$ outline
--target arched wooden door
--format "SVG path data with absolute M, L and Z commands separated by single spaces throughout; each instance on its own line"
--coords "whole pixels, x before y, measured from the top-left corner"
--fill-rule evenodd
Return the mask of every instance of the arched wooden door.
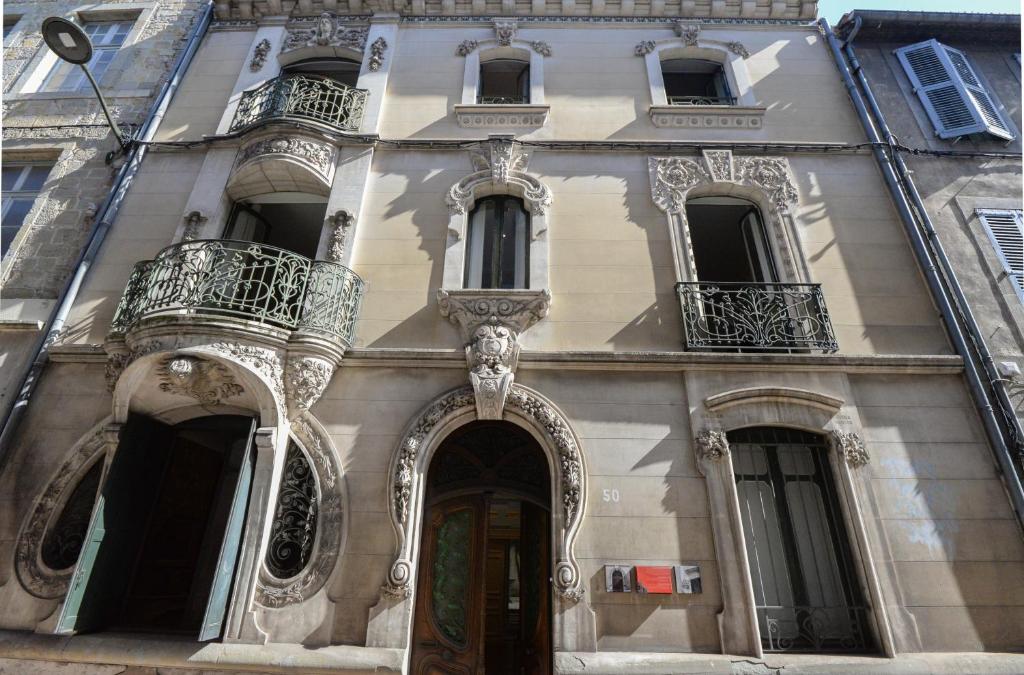
M 530 435 L 507 423 L 475 423 L 457 431 L 439 448 L 428 475 L 427 500 L 422 537 L 413 636 L 411 672 L 417 675 L 484 673 L 547 675 L 552 671 L 550 528 L 547 464 L 542 452 Z

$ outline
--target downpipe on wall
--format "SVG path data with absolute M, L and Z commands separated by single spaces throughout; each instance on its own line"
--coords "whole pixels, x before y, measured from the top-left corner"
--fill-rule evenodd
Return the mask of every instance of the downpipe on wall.
M 34 357 L 22 376 L 15 400 L 6 409 L 3 428 L 0 432 L 0 471 L 4 467 L 9 457 L 14 437 L 26 411 L 49 357 L 49 350 L 62 331 L 84 281 L 93 264 L 147 152 L 147 143 L 153 139 L 212 18 L 213 4 L 211 0 L 199 16 L 186 45 L 174 63 L 170 75 L 164 83 L 145 120 L 138 136 L 98 212 L 87 242 L 79 256 L 72 274 L 65 283 L 54 311 L 50 314 L 34 353 Z
M 985 377 L 979 372 L 976 359 L 986 365 L 992 361 L 973 316 L 918 194 L 915 203 L 919 210 L 920 227 L 908 194 L 917 194 L 899 154 L 889 145 L 891 152 L 887 151 L 851 72 L 838 39 L 825 18 L 820 18 L 819 23 L 862 126 L 872 144 L 872 152 L 877 162 L 932 295 L 936 303 L 955 350 L 963 359 L 966 380 L 1002 473 L 1005 485 L 1019 523 L 1024 526 L 1024 494 L 1005 431 L 993 406 L 989 389 L 1000 391 L 992 376 Z M 873 111 L 880 126 L 885 129 L 888 144 L 893 140 L 874 98 L 869 94 Z M 946 284 L 952 287 L 960 307 L 953 307 Z M 972 335 L 972 342 L 968 342 L 961 325 L 961 318 Z M 945 283 L 936 264 L 936 257 L 946 277 Z M 860 80 L 869 93 L 866 80 L 860 72 Z M 1010 408 L 1016 429 L 1021 428 Z M 928 241 L 922 236 L 921 227 L 928 234 Z M 899 173 L 896 167 L 902 165 L 904 170 Z M 1001 406 L 999 413 L 1006 413 Z

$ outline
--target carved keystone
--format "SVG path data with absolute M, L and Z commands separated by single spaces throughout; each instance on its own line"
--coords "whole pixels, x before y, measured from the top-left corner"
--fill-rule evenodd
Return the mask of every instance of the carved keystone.
M 546 315 L 552 301 L 548 290 L 468 290 L 438 291 L 438 303 L 442 315 L 459 326 L 464 341 L 470 382 L 474 388 L 478 419 L 502 419 L 505 404 L 513 383 L 520 348 L 519 339 L 522 333 Z

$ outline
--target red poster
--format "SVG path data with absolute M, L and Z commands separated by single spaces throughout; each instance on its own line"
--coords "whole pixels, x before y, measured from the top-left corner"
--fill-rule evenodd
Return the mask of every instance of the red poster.
M 636 566 L 636 572 L 638 592 L 642 593 L 663 594 L 671 594 L 673 591 L 672 578 L 672 567 L 668 566 Z

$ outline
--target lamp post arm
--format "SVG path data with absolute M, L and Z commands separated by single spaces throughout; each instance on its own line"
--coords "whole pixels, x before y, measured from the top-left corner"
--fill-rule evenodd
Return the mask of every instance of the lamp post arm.
M 86 64 L 79 64 L 97 95 L 100 105 L 109 125 L 116 135 L 118 142 L 122 149 L 127 152 L 131 148 L 130 140 L 125 137 L 120 128 L 110 113 L 107 103 L 98 85 Z

